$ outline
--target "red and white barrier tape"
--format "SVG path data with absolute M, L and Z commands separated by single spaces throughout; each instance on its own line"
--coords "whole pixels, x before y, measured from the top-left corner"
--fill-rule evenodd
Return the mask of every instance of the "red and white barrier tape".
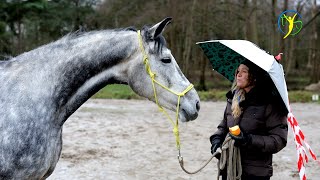
M 292 129 L 294 134 L 294 138 L 296 145 L 298 160 L 297 159 L 297 164 L 299 172 L 300 180 L 306 180 L 305 164 L 308 162 L 308 158 L 305 147 L 303 145 L 304 143 L 312 158 L 316 161 L 317 161 L 317 158 L 315 154 L 308 143 L 306 142 L 305 137 L 296 119 L 292 113 L 289 113 L 288 116 L 288 121 Z

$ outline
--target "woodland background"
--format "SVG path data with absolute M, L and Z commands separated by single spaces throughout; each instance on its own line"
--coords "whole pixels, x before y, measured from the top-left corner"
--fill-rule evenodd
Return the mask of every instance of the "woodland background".
M 47 43 L 54 41 L 67 34 L 81 29 L 90 30 L 108 29 L 133 26 L 139 29 L 144 25 L 157 23 L 165 17 L 169 16 L 173 18 L 173 23 L 169 25 L 164 35 L 167 39 L 168 45 L 185 75 L 195 84 L 198 90 L 229 88 L 231 84 L 220 75 L 212 70 L 211 66 L 201 50 L 195 43 L 201 41 L 216 39 L 245 39 L 251 41 L 272 54 L 276 55 L 280 52 L 284 53 L 281 63 L 284 67 L 289 90 L 299 90 L 312 83 L 319 82 L 320 78 L 320 0 L 314 0 L 182 0 L 152 0 L 148 1 L 142 0 L 0 0 L 0 59 L 4 60 Z M 284 10 L 296 10 L 302 17 L 303 27 L 299 34 L 283 39 L 284 35 L 279 32 L 277 24 L 278 17 Z

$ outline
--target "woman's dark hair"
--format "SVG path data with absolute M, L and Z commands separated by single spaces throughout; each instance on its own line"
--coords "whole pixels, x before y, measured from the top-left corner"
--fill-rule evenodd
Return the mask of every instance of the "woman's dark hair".
M 278 91 L 269 74 L 264 70 L 256 65 L 252 62 L 248 60 L 245 60 L 242 64 L 246 65 L 249 69 L 249 83 L 254 83 L 256 89 L 262 97 L 264 97 L 267 101 L 271 101 L 272 104 L 276 105 L 279 110 L 285 114 L 289 113 Z
M 250 84 L 254 84 L 256 88 L 263 89 L 270 91 L 273 87 L 275 88 L 274 84 L 270 77 L 268 73 L 258 66 L 256 65 L 252 62 L 248 60 L 245 60 L 242 64 L 246 65 L 249 69 L 249 82 Z

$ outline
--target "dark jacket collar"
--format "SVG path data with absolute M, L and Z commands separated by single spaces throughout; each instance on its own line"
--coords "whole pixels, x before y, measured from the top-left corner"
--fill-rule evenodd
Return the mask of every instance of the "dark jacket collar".
M 265 88 L 260 88 L 253 87 L 249 92 L 245 94 L 245 100 L 239 103 L 240 107 L 245 108 L 249 106 L 258 106 L 272 104 L 278 111 L 280 113 L 284 115 L 288 115 L 288 111 L 280 95 L 273 92 L 272 91 Z M 234 92 L 233 92 L 230 90 L 226 95 L 227 98 L 229 103 L 232 103 L 233 95 L 234 97 Z
M 259 90 L 258 88 L 254 87 L 249 92 L 245 94 L 245 100 L 239 103 L 241 104 L 238 104 L 242 107 L 245 107 L 253 105 L 259 106 L 260 105 L 265 105 L 269 103 L 270 103 L 270 97 L 269 93 L 265 92 L 261 89 Z M 227 98 L 232 101 L 234 94 L 235 93 L 230 90 L 226 95 Z

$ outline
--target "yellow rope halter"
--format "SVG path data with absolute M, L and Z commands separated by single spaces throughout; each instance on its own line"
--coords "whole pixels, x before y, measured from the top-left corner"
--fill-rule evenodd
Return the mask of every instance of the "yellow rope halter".
M 154 94 L 155 101 L 160 111 L 164 113 L 170 121 L 174 127 L 173 130 L 176 140 L 176 144 L 177 148 L 179 151 L 179 156 L 180 154 L 180 142 L 178 124 L 178 117 L 180 101 L 180 97 L 183 96 L 194 87 L 193 84 L 190 84 L 183 92 L 179 93 L 176 92 L 163 85 L 156 80 L 155 81 L 156 74 L 151 70 L 147 54 L 145 52 L 141 35 L 140 30 L 138 30 L 138 34 L 139 44 L 141 50 L 143 54 L 143 62 L 144 62 L 147 74 L 149 75 L 152 81 L 152 85 Z M 176 112 L 176 123 L 174 123 L 174 122 L 165 110 L 158 102 L 157 95 L 155 87 L 155 83 L 157 84 L 166 90 L 178 96 L 178 100 Z

